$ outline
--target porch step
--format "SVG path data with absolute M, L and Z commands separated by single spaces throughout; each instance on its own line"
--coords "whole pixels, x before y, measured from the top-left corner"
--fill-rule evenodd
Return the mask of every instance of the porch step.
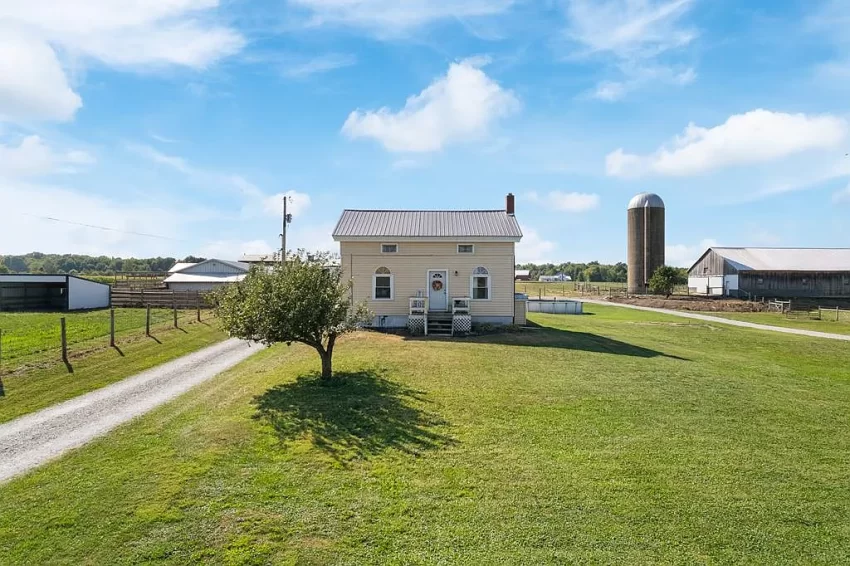
M 432 312 L 428 314 L 428 335 L 445 336 L 451 336 L 453 327 L 453 318 L 451 313 Z

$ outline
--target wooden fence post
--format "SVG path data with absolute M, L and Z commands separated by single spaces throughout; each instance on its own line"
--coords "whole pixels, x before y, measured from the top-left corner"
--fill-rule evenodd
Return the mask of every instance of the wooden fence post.
M 838 322 L 840 318 L 840 313 L 838 305 L 836 308 L 836 322 Z
M 66 321 L 66 317 L 61 317 L 60 320 L 61 351 L 62 353 L 62 361 L 66 363 L 68 362 L 67 349 L 67 342 Z
M 150 318 L 151 318 L 150 305 L 146 306 L 146 336 L 150 338 Z
M 115 309 L 111 307 L 110 312 L 110 346 L 115 348 Z
M 173 307 L 173 322 L 174 328 L 178 328 L 178 318 L 176 304 Z
M 201 306 L 200 293 L 197 293 L 196 296 L 197 319 L 198 322 L 201 322 Z

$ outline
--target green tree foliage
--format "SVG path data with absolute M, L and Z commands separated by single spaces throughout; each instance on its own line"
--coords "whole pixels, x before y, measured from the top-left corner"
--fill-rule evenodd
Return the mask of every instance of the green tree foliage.
M 3 256 L 0 263 L 12 273 L 77 273 L 87 275 L 109 275 L 118 272 L 132 271 L 137 272 L 165 272 L 173 266 L 176 261 L 173 257 L 162 257 L 142 259 L 131 258 L 127 259 L 102 256 L 95 257 L 91 256 L 71 254 L 45 254 L 37 252 L 24 255 L 11 255 Z
M 10 271 L 8 267 L 5 264 L 1 263 L 0 264 L 0 274 L 6 274 L 10 273 Z
M 542 275 L 555 275 L 562 273 L 569 276 L 575 281 L 622 282 L 627 282 L 627 264 L 620 262 L 615 264 L 607 265 L 595 261 L 587 263 L 574 263 L 570 262 L 558 264 L 536 264 L 532 263 L 517 265 L 516 269 L 529 269 L 532 280 L 536 280 Z
M 308 255 L 299 253 L 282 265 L 276 264 L 266 267 L 254 266 L 242 282 L 227 286 L 216 294 L 217 313 L 225 329 L 233 336 L 270 345 L 276 343 L 303 343 L 316 349 L 321 359 L 323 380 L 332 377 L 332 355 L 337 338 L 342 334 L 353 331 L 371 319 L 365 303 L 352 304 L 350 300 L 351 281 L 343 280 L 341 269 L 329 266 L 329 254 Z
M 655 271 L 649 281 L 649 289 L 651 293 L 659 295 L 665 295 L 669 297 L 673 292 L 676 285 L 687 283 L 687 278 L 682 269 L 669 266 L 662 266 Z

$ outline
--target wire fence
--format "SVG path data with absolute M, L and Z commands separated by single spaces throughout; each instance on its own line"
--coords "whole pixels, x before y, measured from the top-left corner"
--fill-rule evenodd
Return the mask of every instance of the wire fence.
M 160 308 L 127 308 L 77 313 L 30 313 L 0 314 L 0 372 L 13 371 L 32 362 L 44 360 L 67 361 L 68 357 L 94 348 L 114 346 L 147 335 L 153 337 L 170 329 L 181 328 L 194 323 L 203 322 L 213 318 L 213 311 L 202 309 L 183 310 Z

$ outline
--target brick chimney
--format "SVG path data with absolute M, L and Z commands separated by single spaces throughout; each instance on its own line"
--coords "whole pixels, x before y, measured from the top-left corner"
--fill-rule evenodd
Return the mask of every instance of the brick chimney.
M 515 198 L 512 193 L 508 193 L 506 197 L 506 214 L 513 216 L 515 213 Z

